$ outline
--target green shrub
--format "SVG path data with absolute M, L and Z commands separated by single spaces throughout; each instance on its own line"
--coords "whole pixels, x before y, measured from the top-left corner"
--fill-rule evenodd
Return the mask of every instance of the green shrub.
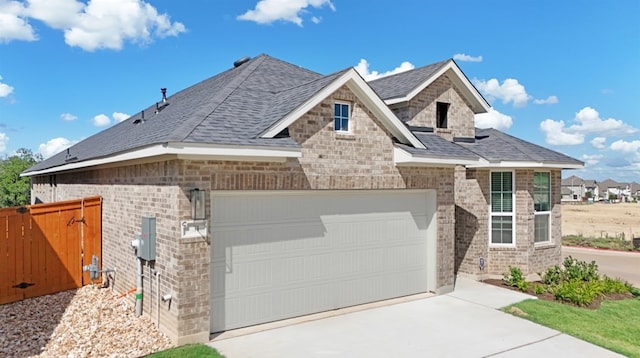
M 553 288 L 553 292 L 556 299 L 559 300 L 572 303 L 579 306 L 586 306 L 590 304 L 598 297 L 602 294 L 602 284 L 597 281 L 591 281 L 591 282 L 574 279 L 575 280 L 566 281 L 559 284 Z
M 510 272 L 504 275 L 503 280 L 506 284 L 510 286 L 515 287 L 522 291 L 527 291 L 529 283 L 526 281 L 522 272 L 518 267 L 513 267 L 509 266 Z
M 598 281 L 600 278 L 598 272 L 598 267 L 594 260 L 589 263 L 584 261 L 580 261 L 570 256 L 565 258 L 563 263 L 565 276 L 562 280 L 570 280 L 593 281 Z
M 555 266 L 548 268 L 546 272 L 545 273 L 541 275 L 541 278 L 544 283 L 548 285 L 555 285 L 559 284 L 562 280 L 564 276 L 563 270 L 557 265 L 556 264 Z
M 539 295 L 547 291 L 544 285 L 542 285 L 536 284 L 538 285 L 534 285 L 534 293 L 537 295 Z
M 602 281 L 602 288 L 604 294 L 613 293 L 624 293 L 631 292 L 631 285 L 626 282 L 621 280 L 622 279 L 617 279 L 611 278 L 605 275 Z

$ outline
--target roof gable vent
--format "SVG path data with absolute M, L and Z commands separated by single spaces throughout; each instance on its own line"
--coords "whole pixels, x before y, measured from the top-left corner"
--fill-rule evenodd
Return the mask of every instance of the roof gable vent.
M 233 65 L 235 69 L 236 68 L 242 65 L 247 62 L 251 59 L 249 56 L 245 56 L 235 61 L 234 61 Z

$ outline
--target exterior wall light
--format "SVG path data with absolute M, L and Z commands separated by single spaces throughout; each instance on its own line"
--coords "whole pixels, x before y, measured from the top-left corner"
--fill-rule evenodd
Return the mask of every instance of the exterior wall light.
M 191 212 L 191 216 L 192 220 L 205 220 L 205 204 L 206 200 L 205 191 L 196 188 L 190 190 Z

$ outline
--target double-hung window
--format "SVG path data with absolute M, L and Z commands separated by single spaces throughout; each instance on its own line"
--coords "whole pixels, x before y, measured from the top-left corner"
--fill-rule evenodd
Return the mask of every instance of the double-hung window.
M 535 217 L 534 226 L 534 242 L 537 243 L 550 242 L 550 228 L 551 200 L 550 177 L 550 172 L 534 172 L 534 187 L 533 189 Z
M 341 132 L 349 132 L 349 122 L 350 108 L 349 104 L 345 103 L 336 102 L 334 105 L 334 130 Z
M 497 171 L 491 173 L 490 193 L 491 191 L 490 240 L 491 244 L 502 245 L 514 245 L 514 175 L 512 171 Z

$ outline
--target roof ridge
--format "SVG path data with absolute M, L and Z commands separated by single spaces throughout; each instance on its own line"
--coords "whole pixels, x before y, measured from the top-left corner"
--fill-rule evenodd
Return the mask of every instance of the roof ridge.
M 172 133 L 181 133 L 181 130 L 185 130 L 191 128 L 186 134 L 181 136 L 181 140 L 188 138 L 198 127 L 202 123 L 245 81 L 264 61 L 264 59 L 271 56 L 263 54 L 240 66 L 231 70 L 239 69 L 240 73 L 235 77 L 219 92 L 218 92 L 210 102 L 211 106 L 206 106 L 206 108 L 194 111 L 191 115 L 195 113 L 202 112 L 203 116 L 193 116 L 198 121 L 185 121 L 182 125 L 177 127 Z
M 392 79 L 398 76 L 411 73 L 425 68 L 437 65 L 438 65 L 438 69 L 439 68 L 453 59 L 449 58 L 448 59 L 436 62 L 422 66 L 414 68 L 410 70 L 404 71 L 390 75 L 381 77 L 370 81 L 367 81 L 367 83 L 373 83 L 379 81 L 390 79 Z

